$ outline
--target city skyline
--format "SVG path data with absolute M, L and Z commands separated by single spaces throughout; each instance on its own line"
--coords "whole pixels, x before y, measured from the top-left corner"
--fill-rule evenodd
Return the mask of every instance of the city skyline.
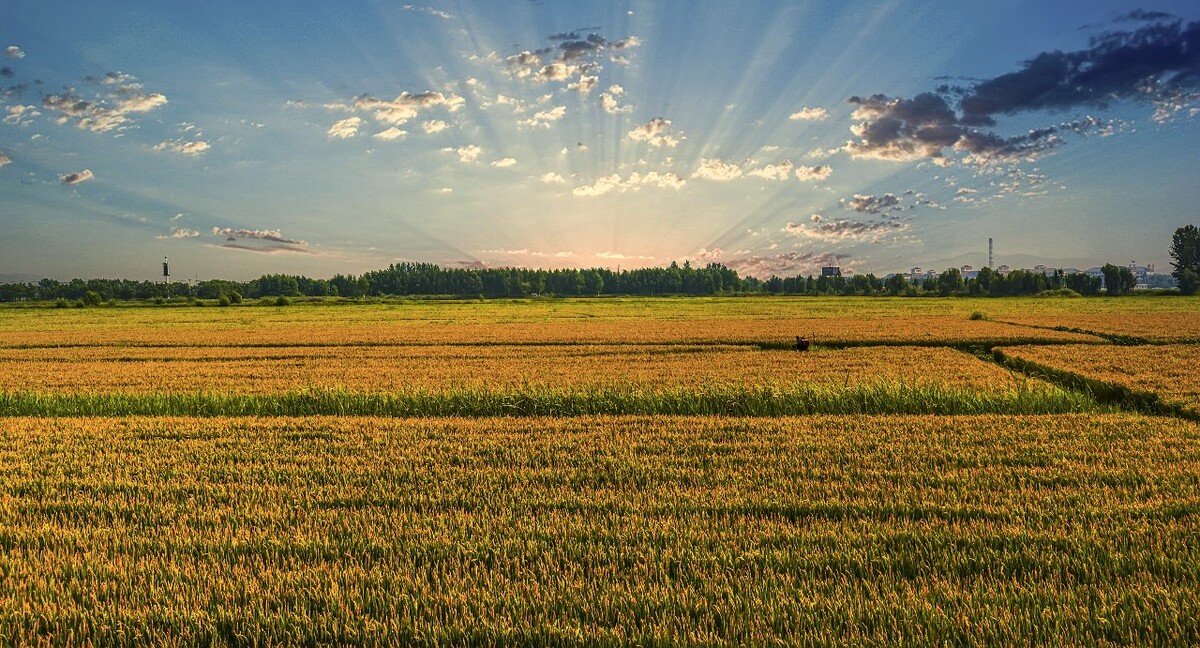
M 228 1 L 183 8 L 142 1 L 63 9 L 19 0 L 0 10 L 0 219 L 5 224 L 0 276 L 156 278 L 164 255 L 184 277 L 247 279 L 263 274 L 352 275 L 408 260 L 457 267 L 623 267 L 718 262 L 751 277 L 818 274 L 823 264 L 874 275 L 981 263 L 994 236 L 997 263 L 1021 268 L 1022 259 L 1090 265 L 1138 263 L 1169 273 L 1168 248 L 1173 230 L 1196 220 L 1193 179 L 1200 164 L 1200 9 L 1187 2 L 1004 3 L 976 8 L 954 3 L 853 2 L 673 3 L 298 3 L 286 14 Z

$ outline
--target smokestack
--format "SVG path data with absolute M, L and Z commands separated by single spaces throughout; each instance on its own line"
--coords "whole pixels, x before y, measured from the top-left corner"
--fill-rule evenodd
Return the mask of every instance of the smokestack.
M 988 267 L 994 269 L 993 244 L 993 239 L 989 236 L 988 243 Z

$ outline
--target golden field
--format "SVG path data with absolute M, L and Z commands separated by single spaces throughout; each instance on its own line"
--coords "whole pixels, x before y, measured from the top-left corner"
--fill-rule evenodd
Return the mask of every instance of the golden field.
M 624 417 L 457 419 L 271 418 L 0 419 L 0 642 L 24 644 L 87 638 L 96 642 L 217 643 L 532 643 L 824 643 L 833 635 L 849 643 L 1049 643 L 1190 644 L 1200 640 L 1200 554 L 1199 431 L 1194 423 L 1127 415 L 1035 417 L 810 417 L 802 418 Z
M 1025 377 L 951 348 L 903 347 L 827 349 L 801 354 L 788 350 L 763 350 L 747 346 L 639 345 L 475 345 L 469 346 L 249 347 L 87 347 L 0 349 L 0 391 L 19 392 L 34 386 L 41 393 L 85 393 L 226 392 L 266 394 L 315 388 L 369 392 L 390 391 L 541 387 L 582 389 L 612 387 L 658 390 L 728 385 L 789 387 L 801 384 L 832 386 L 890 381 L 984 390 L 1005 390 L 1030 383 Z
M 1200 433 L 1198 344 L 1136 345 L 1141 341 L 1195 340 L 1200 299 L 1141 297 L 1123 299 L 994 299 L 778 298 L 535 300 L 492 302 L 297 303 L 291 306 L 0 308 L 0 645 L 651 645 L 996 644 L 1200 645 Z M 803 354 L 788 348 L 796 335 L 812 336 L 817 346 Z M 1115 385 L 1148 398 L 1132 399 L 1087 385 Z M 1171 416 L 1155 415 L 1150 396 L 1172 404 Z

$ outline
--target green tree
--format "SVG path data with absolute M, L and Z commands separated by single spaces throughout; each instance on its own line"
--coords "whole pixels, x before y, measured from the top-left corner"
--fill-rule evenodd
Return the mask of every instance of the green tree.
M 1106 291 L 1109 295 L 1118 295 L 1127 293 L 1132 290 L 1136 282 L 1136 278 L 1129 268 L 1106 263 L 1101 269 L 1105 281 Z
M 597 269 L 590 269 L 582 272 L 582 276 L 584 285 L 584 291 L 586 295 L 598 296 L 602 291 L 604 287 L 604 282 L 603 277 Z
M 901 274 L 893 274 L 885 280 L 885 286 L 889 295 L 897 296 L 906 291 L 909 286 L 909 282 L 905 276 Z
M 1170 253 L 1174 270 L 1172 274 L 1176 279 L 1182 293 L 1188 295 L 1195 294 L 1200 286 L 1200 228 L 1194 225 L 1187 225 L 1176 230 L 1173 237 Z
M 960 293 L 964 292 L 966 288 L 962 273 L 958 268 L 949 268 L 940 275 L 938 283 L 939 293 L 943 296 Z

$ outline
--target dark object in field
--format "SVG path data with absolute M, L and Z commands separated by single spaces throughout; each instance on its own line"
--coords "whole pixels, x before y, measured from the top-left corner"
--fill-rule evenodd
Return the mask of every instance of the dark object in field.
M 805 351 L 809 350 L 810 342 L 808 338 L 800 336 L 796 336 L 795 350 L 800 351 Z

